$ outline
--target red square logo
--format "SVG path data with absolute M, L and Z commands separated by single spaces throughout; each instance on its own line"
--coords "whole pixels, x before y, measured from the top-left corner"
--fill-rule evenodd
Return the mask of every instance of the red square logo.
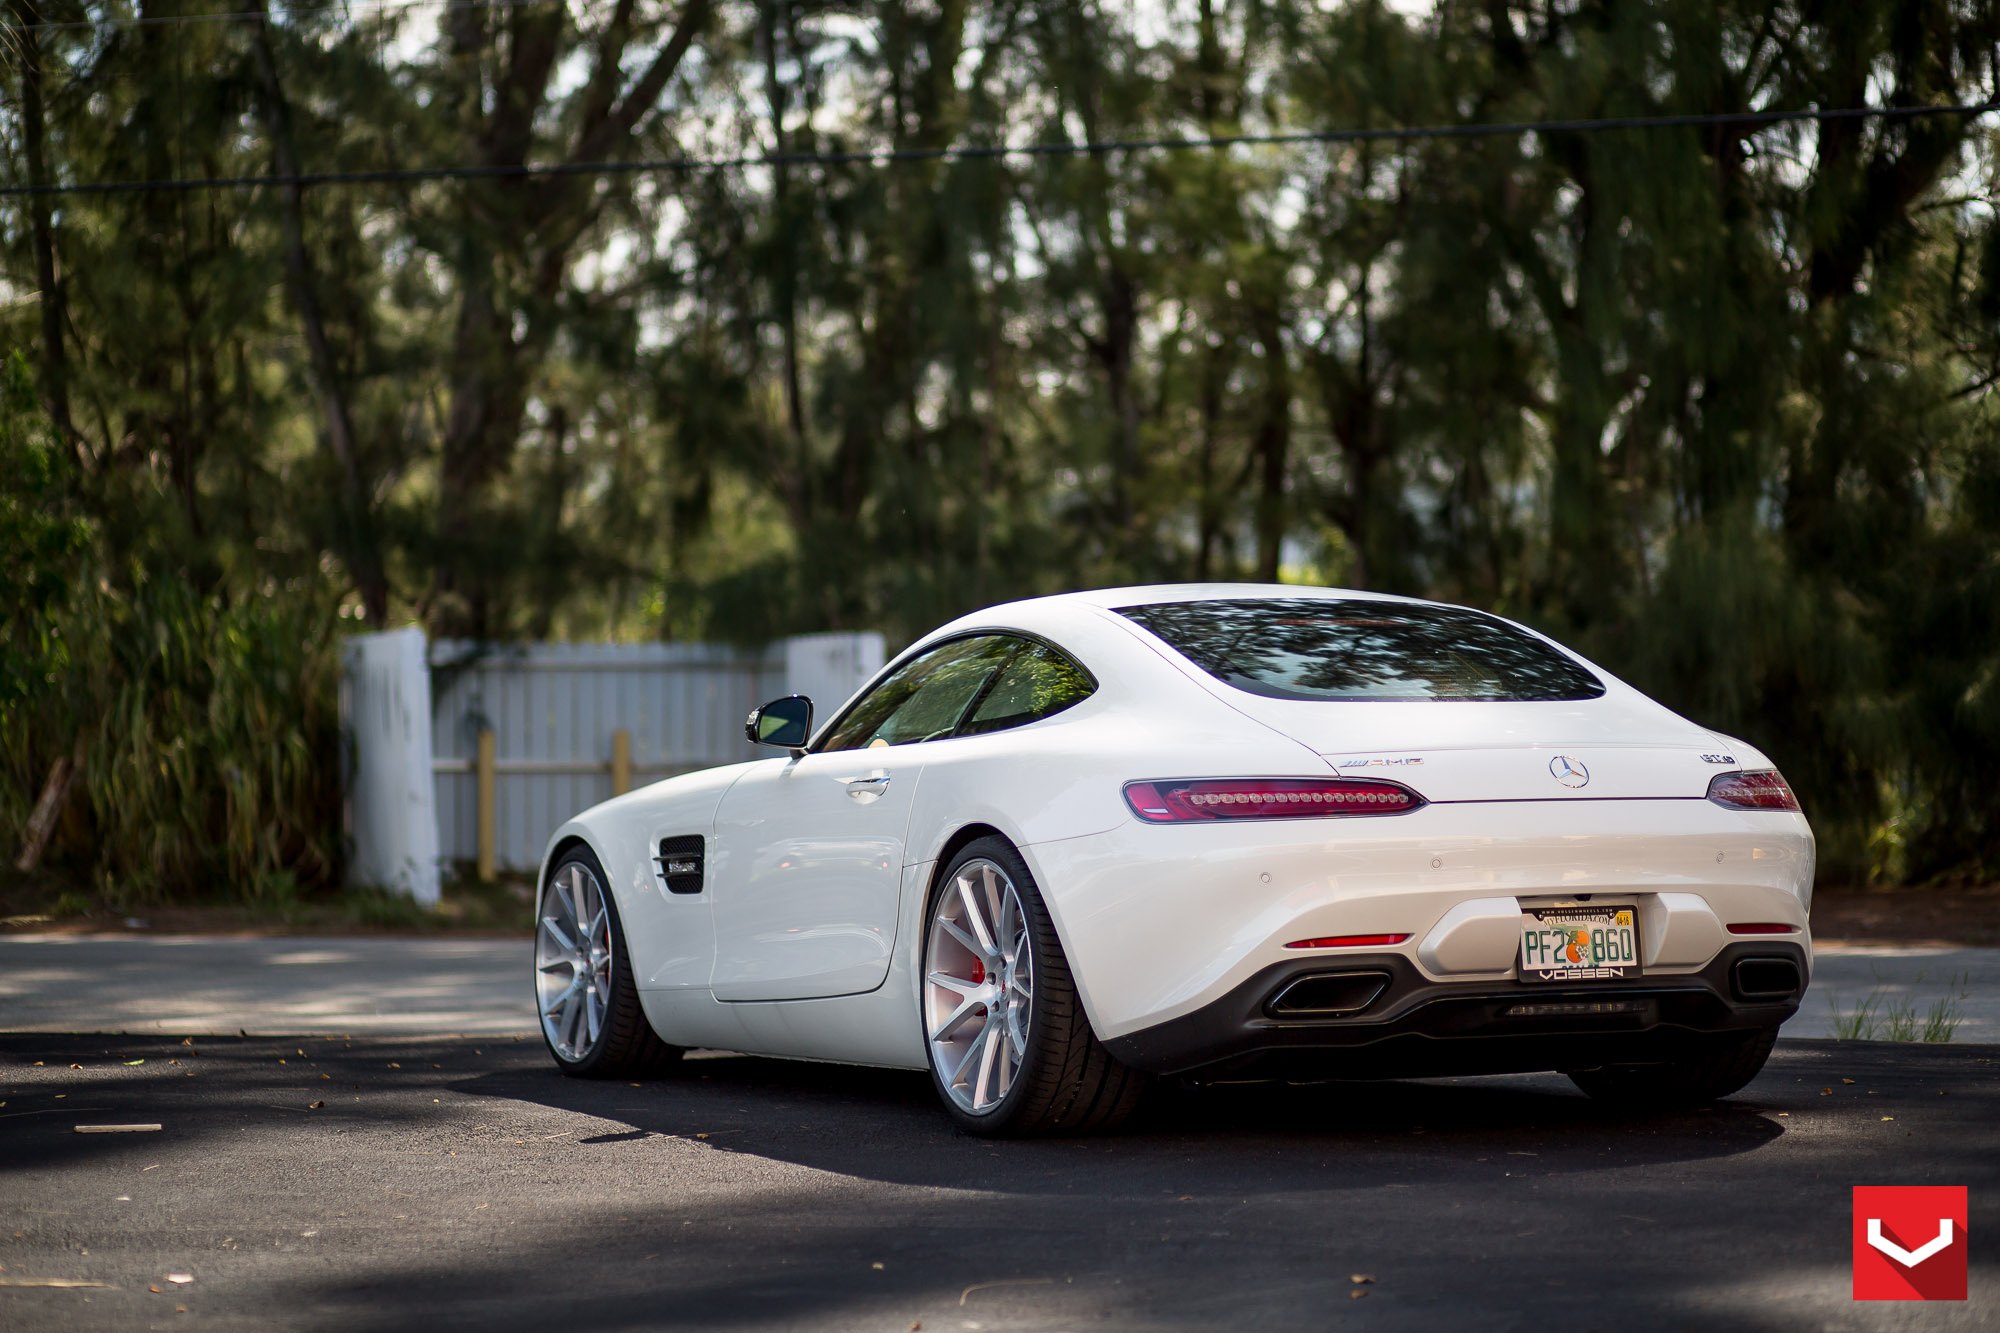
M 1922 1186 L 1866 1186 L 1853 1188 L 1853 1298 L 1857 1300 L 1966 1300 L 1969 1244 L 1967 1239 L 1968 1191 L 1965 1187 Z

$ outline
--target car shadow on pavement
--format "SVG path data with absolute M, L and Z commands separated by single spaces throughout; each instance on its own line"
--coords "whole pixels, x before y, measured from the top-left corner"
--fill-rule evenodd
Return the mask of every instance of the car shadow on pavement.
M 668 1074 L 634 1086 L 567 1079 L 555 1071 L 514 1068 L 454 1083 L 454 1092 L 523 1101 L 599 1117 L 627 1126 L 578 1140 L 608 1149 L 654 1135 L 696 1140 L 714 1148 L 885 1183 L 1030 1193 L 1071 1189 L 1071 1165 L 1087 1159 L 1097 1171 L 1115 1163 L 1139 1182 L 1152 1173 L 1183 1178 L 1190 1155 L 1198 1152 L 1204 1170 L 1243 1194 L 1297 1189 L 1299 1161 L 1336 1160 L 1346 1184 L 1390 1183 L 1442 1162 L 1532 1165 L 1538 1173 L 1606 1170 L 1717 1158 L 1757 1150 L 1786 1132 L 1753 1095 L 1685 1112 L 1614 1112 L 1589 1101 L 1558 1076 L 1311 1084 L 1159 1085 L 1133 1123 L 1116 1133 L 1000 1144 L 958 1131 L 939 1107 L 927 1075 L 703 1053 Z
M 1632 1326 L 1767 1328 L 1834 1325 L 1847 1306 L 1848 1188 L 1892 1162 L 1993 1198 L 1997 1049 L 1786 1043 L 1747 1093 L 1700 1112 L 1636 1116 L 1607 1113 L 1552 1076 L 1323 1085 L 1166 1088 L 1128 1130 L 1094 1137 L 996 1144 L 959 1133 L 937 1104 L 927 1075 L 701 1054 L 658 1080 L 585 1082 L 562 1077 L 536 1041 L 114 1037 L 0 1035 L 0 1202 L 13 1272 L 104 1280 L 96 1292 L 0 1291 L 0 1326 L 77 1326 L 56 1302 L 94 1299 L 91 1327 L 141 1327 L 168 1298 L 149 1291 L 171 1267 L 196 1279 L 178 1299 L 211 1326 L 388 1330 L 480 1327 L 911 1329 L 1328 1327 L 1328 1309 L 1360 1310 L 1381 1328 L 1499 1326 L 1602 1326 L 1606 1262 Z M 76 1134 L 75 1124 L 159 1121 L 158 1133 Z M 1772 1302 L 1770 1291 L 1815 1294 L 1811 1309 Z
M 593 1286 L 592 1318 L 677 1327 L 1130 1327 L 1199 1329 L 1246 1326 L 1245 1290 L 1295 1323 L 1299 1310 L 1348 1301 L 1348 1255 L 1383 1253 L 1382 1226 L 1480 1228 L 1504 1218 L 1507 1234 L 1577 1225 L 1532 1188 L 1570 1190 L 1596 1201 L 1597 1226 L 1630 1246 L 1666 1214 L 1657 1180 L 1681 1178 L 1692 1163 L 1750 1153 L 1784 1134 L 1754 1099 L 1676 1116 L 1610 1116 L 1554 1078 L 1260 1087 L 1162 1088 L 1136 1123 L 1116 1134 L 1001 1143 L 960 1133 L 937 1104 L 927 1075 L 704 1054 L 670 1075 L 640 1083 L 590 1083 L 524 1064 L 453 1082 L 452 1092 L 587 1117 L 564 1147 L 585 1179 L 617 1174 L 658 1196 L 639 1211 L 620 1205 L 625 1224 L 555 1241 L 597 1243 L 624 1257 L 616 1276 Z M 328 1284 L 314 1298 L 356 1326 L 407 1327 L 376 1298 L 462 1301 L 460 1312 L 517 1322 L 572 1313 L 498 1263 L 473 1270 L 435 1265 L 382 1283 Z M 1563 1282 L 1580 1235 L 1567 1237 L 1559 1258 L 1520 1248 L 1510 1271 Z M 1411 1327 L 1448 1323 L 1466 1307 L 1443 1298 Z M 1683 1279 L 1658 1275 L 1662 1300 Z M 739 1182 L 717 1194 L 694 1181 Z M 1534 1240 L 1482 1241 L 1523 1248 Z
M 1483 1164 L 1568 1173 L 1712 1159 L 1753 1151 L 1781 1137 L 1784 1123 L 1757 1093 L 1781 1091 L 1772 1075 L 1737 1097 L 1702 1110 L 1651 1114 L 1610 1111 L 1586 1099 L 1558 1076 L 1288 1085 L 1158 1086 L 1135 1121 L 1117 1133 L 1001 1144 L 962 1133 L 944 1114 L 927 1075 L 700 1052 L 660 1077 L 637 1083 L 567 1079 L 529 1042 L 462 1041 L 439 1044 L 336 1039 L 206 1039 L 185 1046 L 170 1038 L 7 1037 L 9 1062 L 26 1078 L 0 1080 L 0 1170 L 150 1151 L 151 1136 L 91 1136 L 70 1132 L 81 1121 L 164 1121 L 164 1140 L 181 1143 L 289 1120 L 314 1136 L 340 1126 L 398 1122 L 445 1092 L 591 1117 L 598 1127 L 578 1126 L 574 1141 L 586 1149 L 609 1152 L 661 1136 L 873 1181 L 1032 1193 L 1067 1191 L 1079 1161 L 1143 1181 L 1182 1176 L 1190 1158 L 1243 1194 L 1294 1189 L 1298 1163 L 1336 1163 L 1347 1185 L 1397 1182 L 1417 1171 Z M 199 1101 L 216 1076 L 230 1089 L 220 1103 Z

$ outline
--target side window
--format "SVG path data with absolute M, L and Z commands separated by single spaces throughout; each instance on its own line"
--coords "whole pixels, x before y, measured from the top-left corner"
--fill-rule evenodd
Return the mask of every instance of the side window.
M 1027 643 L 1002 671 L 958 734 L 965 735 L 989 733 L 1023 725 L 1062 711 L 1086 699 L 1096 688 L 1092 679 L 1082 667 L 1060 651 L 1039 643 Z
M 999 635 L 952 640 L 911 660 L 878 685 L 841 720 L 819 749 L 833 751 L 912 743 L 951 734 L 970 703 L 1019 642 Z

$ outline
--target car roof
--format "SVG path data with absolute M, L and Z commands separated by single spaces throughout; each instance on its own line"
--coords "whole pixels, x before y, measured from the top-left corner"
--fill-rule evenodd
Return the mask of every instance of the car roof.
M 1281 597 L 1302 598 L 1358 598 L 1404 602 L 1422 600 L 1398 595 L 1361 590 L 1281 583 L 1233 583 L 1212 582 L 1126 586 L 1079 591 L 1031 600 L 1040 601 L 1074 601 L 1109 609 L 1138 605 L 1201 600 L 1233 600 Z
M 990 606 L 960 619 L 962 623 L 976 620 L 999 622 L 1040 611 L 1071 607 L 1084 607 L 1109 610 L 1141 605 L 1208 600 L 1244 600 L 1274 598 L 1331 599 L 1359 599 L 1430 604 L 1421 599 L 1373 591 L 1292 584 L 1211 582 L 1125 586 L 1080 590 Z
M 1064 629 L 1075 631 L 1084 624 L 1118 618 L 1110 614 L 1123 607 L 1176 602 L 1277 598 L 1336 599 L 1351 598 L 1433 605 L 1421 599 L 1371 591 L 1288 584 L 1214 582 L 1125 586 L 1082 590 L 993 605 L 964 615 L 920 637 L 912 649 L 969 631 L 1011 629 L 1046 634 L 1062 642 Z

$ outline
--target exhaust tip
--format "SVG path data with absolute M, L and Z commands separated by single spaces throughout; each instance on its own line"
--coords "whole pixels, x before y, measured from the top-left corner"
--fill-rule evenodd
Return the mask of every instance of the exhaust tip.
M 1751 957 L 1738 960 L 1732 970 L 1732 987 L 1738 999 L 1748 1001 L 1774 1001 L 1796 998 L 1803 989 L 1803 974 L 1796 960 L 1785 957 Z
M 1274 1019 L 1345 1017 L 1365 1010 L 1387 989 L 1391 979 L 1386 972 L 1316 973 L 1294 979 L 1276 992 L 1265 1004 L 1265 1012 Z

